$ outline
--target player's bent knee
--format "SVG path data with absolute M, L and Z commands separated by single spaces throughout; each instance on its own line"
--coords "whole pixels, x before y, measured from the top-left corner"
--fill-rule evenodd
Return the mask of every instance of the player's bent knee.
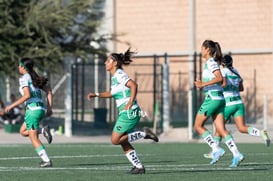
M 29 136 L 25 131 L 21 131 L 23 132 L 20 132 L 20 135 L 24 137 L 28 137 Z
M 194 128 L 197 132 L 200 132 L 201 126 L 200 125 L 196 125 L 195 123 Z
M 119 145 L 120 143 L 121 142 L 117 139 L 113 138 L 111 138 L 111 143 L 115 145 Z

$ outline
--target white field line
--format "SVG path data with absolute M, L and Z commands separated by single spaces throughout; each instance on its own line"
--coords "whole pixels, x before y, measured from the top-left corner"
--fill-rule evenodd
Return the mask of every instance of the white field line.
M 220 171 L 231 170 L 255 170 L 264 169 L 258 167 L 264 166 L 266 170 L 273 170 L 272 166 L 272 162 L 244 162 L 237 168 L 229 168 L 227 163 L 218 163 L 212 166 L 208 164 L 210 163 L 204 164 L 161 164 L 145 165 L 146 170 L 155 171 L 211 171 L 216 170 Z M 75 167 L 55 167 L 49 168 L 27 167 L 5 167 L 0 165 L 0 172 L 15 171 L 22 171 L 26 170 L 33 171 L 38 170 L 36 171 L 47 170 L 100 170 L 104 171 L 125 170 L 129 170 L 131 165 L 126 163 L 124 166 L 116 165 L 115 164 L 106 166 L 106 165 L 99 166 Z M 52 156 L 49 158 L 56 159 L 65 159 L 82 158 L 117 157 L 124 157 L 124 154 L 105 154 L 101 155 L 97 154 L 98 155 L 74 155 Z M 0 158 L 0 160 L 20 160 L 37 159 L 41 159 L 37 156 L 33 157 L 4 157 Z M 250 155 L 273 155 L 270 153 L 251 153 Z M 152 156 L 152 154 L 138 154 L 142 157 L 147 156 Z M 267 167 L 270 166 L 270 169 Z
M 45 144 L 46 148 L 48 146 L 56 148 L 68 148 L 73 147 L 71 148 L 78 147 L 90 147 L 90 144 L 63 144 L 49 145 Z M 3 147 L 16 147 L 14 148 L 21 147 L 28 147 L 26 146 L 32 147 L 31 145 L 17 144 L 0 144 L 0 148 Z M 120 146 L 109 144 L 92 144 L 92 148 L 93 146 L 96 147 L 118 147 L 116 148 L 120 149 Z
M 65 158 L 65 159 L 72 158 L 92 158 L 99 157 L 97 158 L 102 157 L 124 157 L 124 154 L 112 154 L 110 155 L 75 155 L 71 156 L 73 155 L 56 156 L 50 156 L 50 158 L 60 159 Z M 0 158 L 0 160 L 18 160 L 35 159 L 41 159 L 37 156 L 35 157 L 6 157 Z M 147 155 L 143 155 L 145 156 L 149 156 L 151 154 L 145 154 Z M 140 156 L 142 155 L 140 154 L 139 154 Z
M 50 158 L 60 159 L 65 158 L 65 159 L 74 158 L 85 158 L 108 157 L 124 157 L 124 154 L 108 154 L 110 155 L 105 154 L 101 155 L 100 154 L 97 154 L 93 155 L 70 155 L 54 156 L 50 156 Z M 37 156 L 32 156 L 34 157 L 3 157 L 1 158 L 0 156 L 0 160 L 18 160 L 35 159 L 41 159 Z M 249 153 L 246 155 L 251 156 L 256 156 L 260 155 L 264 156 L 268 155 L 272 155 L 272 153 Z M 149 156 L 153 156 L 153 154 L 137 154 L 142 157 Z M 230 156 L 232 154 L 225 154 L 226 156 Z
M 146 171 L 195 171 L 193 172 L 200 171 L 229 171 L 233 170 L 240 171 L 249 171 L 260 170 L 263 168 L 251 167 L 245 167 L 229 168 L 226 164 L 223 168 L 223 165 L 213 166 L 208 165 L 210 164 L 181 164 L 177 165 L 173 164 L 175 165 L 146 165 Z M 89 170 L 94 171 L 98 170 L 103 171 L 111 171 L 122 170 L 126 171 L 130 169 L 130 165 L 125 166 L 118 166 L 114 165 L 110 166 L 103 166 L 81 167 L 53 167 L 49 168 L 27 167 L 0 167 L 0 172 L 4 172 L 25 171 L 46 171 L 50 170 L 54 171 L 69 170 Z M 258 165 L 269 164 L 267 163 L 252 163 L 257 166 Z M 273 168 L 269 167 L 271 168 L 264 168 L 264 170 L 268 170 L 269 171 L 273 170 Z
M 145 163 L 146 170 L 155 171 L 211 171 L 216 170 L 220 171 L 231 170 L 254 170 L 261 169 L 260 166 L 265 166 L 272 165 L 272 162 L 250 162 L 244 163 L 244 162 L 237 168 L 229 168 L 226 163 L 218 163 L 212 166 L 208 164 L 165 164 L 159 165 L 161 164 L 146 165 Z M 129 163 L 123 166 L 115 165 L 116 164 L 106 166 L 106 165 L 99 166 L 75 167 L 76 166 L 70 167 L 56 167 L 48 168 L 28 167 L 8 167 L 0 166 L 0 172 L 19 171 L 31 171 L 54 170 L 99 170 L 104 171 L 127 170 L 131 168 Z M 109 155 L 87 155 L 67 156 L 69 155 L 63 156 L 54 156 L 50 158 L 66 159 L 71 158 L 77 158 L 112 157 L 124 157 L 124 154 L 113 154 Z M 40 157 L 7 157 L 5 158 L 0 158 L 0 160 L 18 160 L 33 159 L 37 159 Z M 151 154 L 144 154 L 143 156 L 151 156 Z M 271 166 L 270 169 L 266 168 L 266 170 L 272 170 Z

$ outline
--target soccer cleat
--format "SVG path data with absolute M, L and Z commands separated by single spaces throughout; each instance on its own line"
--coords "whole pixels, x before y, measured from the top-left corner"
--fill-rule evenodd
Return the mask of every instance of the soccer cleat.
M 234 157 L 233 158 L 229 167 L 234 168 L 238 167 L 240 163 L 244 160 L 244 156 L 240 153 L 240 154 Z
M 265 142 L 265 145 L 268 146 L 270 145 L 270 139 L 266 130 L 262 130 L 262 137 Z
M 52 165 L 53 165 L 51 160 L 47 162 L 43 161 L 40 162 L 40 166 L 41 168 L 52 167 Z
M 145 174 L 145 170 L 144 166 L 141 168 L 134 167 L 127 173 L 130 174 Z
M 217 150 L 217 151 L 212 153 L 212 157 L 213 157 L 211 162 L 210 163 L 211 165 L 216 163 L 225 153 L 224 149 L 220 148 Z
M 144 139 L 151 139 L 155 141 L 156 142 L 160 141 L 159 140 L 157 136 L 155 136 L 157 135 L 153 133 L 148 127 L 144 127 L 143 130 L 145 132 L 146 136 L 145 135 Z
M 203 153 L 204 158 L 213 159 L 213 157 L 212 150 L 211 152 L 204 154 Z
M 47 140 L 50 145 L 52 141 L 52 137 L 49 126 L 48 125 L 44 127 L 43 136 L 44 134 L 44 136 Z

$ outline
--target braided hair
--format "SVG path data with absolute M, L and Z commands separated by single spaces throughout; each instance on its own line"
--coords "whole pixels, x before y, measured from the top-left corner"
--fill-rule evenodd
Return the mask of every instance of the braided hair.
M 122 69 L 122 66 L 125 65 L 129 65 L 133 60 L 131 59 L 132 55 L 136 53 L 137 52 L 130 51 L 130 49 L 129 47 L 125 53 L 112 53 L 110 56 L 114 59 L 112 60 L 117 61 L 117 67 L 121 69 Z
M 22 58 L 19 62 L 20 65 L 26 69 L 26 70 L 30 75 L 34 86 L 41 89 L 47 84 L 48 80 L 48 78 L 41 76 L 38 75 L 33 68 L 34 64 L 32 60 L 33 59 L 27 58 Z
M 238 76 L 241 80 L 242 81 L 243 81 L 242 77 L 235 71 L 234 72 L 233 63 L 233 59 L 230 55 L 226 55 L 223 57 L 222 64 L 222 65 L 227 67 L 231 72 Z

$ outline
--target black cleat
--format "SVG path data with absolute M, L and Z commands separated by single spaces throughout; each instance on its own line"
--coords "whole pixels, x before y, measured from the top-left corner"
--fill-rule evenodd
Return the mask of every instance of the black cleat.
M 48 162 L 42 161 L 40 162 L 40 166 L 41 168 L 52 167 L 52 161 L 51 160 Z
M 48 125 L 44 127 L 44 131 L 43 134 L 44 136 L 47 140 L 50 145 L 52 141 L 52 136 L 50 131 L 50 127 Z
M 148 127 L 144 127 L 143 130 L 146 134 L 147 135 L 143 138 L 146 139 L 151 139 L 156 142 L 160 141 L 159 140 L 156 134 L 153 133 Z
M 140 168 L 134 167 L 127 173 L 130 174 L 145 174 L 145 168 L 144 167 Z

